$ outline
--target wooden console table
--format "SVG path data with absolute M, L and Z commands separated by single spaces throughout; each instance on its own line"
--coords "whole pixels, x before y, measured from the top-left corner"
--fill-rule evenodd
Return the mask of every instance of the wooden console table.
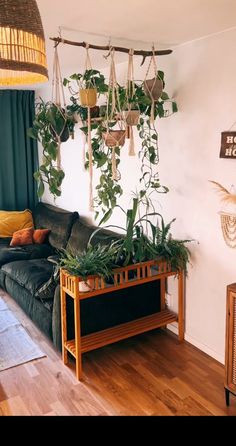
M 184 271 L 178 272 L 172 271 L 170 265 L 164 261 L 154 260 L 150 261 L 115 269 L 113 270 L 114 285 L 107 285 L 104 280 L 97 276 L 90 276 L 88 279 L 94 280 L 94 291 L 84 292 L 79 292 L 79 284 L 82 280 L 81 277 L 71 275 L 66 271 L 61 269 L 60 273 L 61 295 L 61 315 L 62 337 L 62 353 L 64 365 L 68 363 L 68 352 L 76 359 L 76 376 L 79 381 L 82 376 L 82 353 L 90 351 L 104 346 L 160 327 L 164 327 L 174 321 L 178 321 L 178 332 L 180 341 L 184 340 Z M 84 336 L 81 336 L 80 305 L 80 301 L 103 294 L 114 292 L 121 289 L 127 288 L 156 280 L 160 280 L 161 297 L 161 311 L 123 324 Z M 178 315 L 174 313 L 167 308 L 165 300 L 166 292 L 166 277 L 175 276 L 178 278 Z M 74 299 L 74 312 L 75 340 L 67 340 L 67 328 L 66 305 L 67 297 Z M 135 278 L 129 279 L 129 271 L 134 272 Z

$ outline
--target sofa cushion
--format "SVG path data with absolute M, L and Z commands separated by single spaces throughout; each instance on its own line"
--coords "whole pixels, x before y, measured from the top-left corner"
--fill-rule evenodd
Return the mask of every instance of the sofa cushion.
M 33 227 L 33 222 L 32 215 L 31 211 L 27 209 L 28 210 L 20 211 L 0 211 L 0 237 L 12 237 L 13 233 L 19 230 Z
M 21 286 L 29 291 L 32 296 L 34 296 L 36 292 L 44 283 L 48 281 L 52 274 L 53 270 L 53 264 L 45 259 L 35 259 L 37 260 L 17 261 L 13 262 L 3 265 L 2 270 L 5 275 L 9 277 L 16 282 Z
M 72 229 L 71 235 L 68 242 L 67 248 L 78 251 L 84 251 L 87 247 L 88 242 L 93 232 L 98 228 L 94 226 L 87 224 L 86 221 L 81 218 L 75 222 Z M 123 236 L 119 234 L 105 229 L 101 229 L 100 231 L 96 233 L 92 239 L 91 244 L 94 245 L 99 243 L 100 245 L 109 244 L 113 240 L 117 240 Z
M 36 229 L 48 229 L 51 231 L 49 235 L 49 242 L 54 248 L 58 249 L 65 248 L 71 233 L 71 229 L 73 224 L 78 217 L 78 212 L 71 212 L 58 208 L 54 206 L 42 203 L 39 203 L 36 207 L 33 213 L 34 223 Z
M 54 253 L 54 249 L 49 245 L 45 244 L 41 245 L 31 245 L 16 247 L 10 247 L 6 245 L 0 243 L 0 267 L 5 264 L 11 262 L 22 260 L 31 260 L 35 259 L 46 258 Z

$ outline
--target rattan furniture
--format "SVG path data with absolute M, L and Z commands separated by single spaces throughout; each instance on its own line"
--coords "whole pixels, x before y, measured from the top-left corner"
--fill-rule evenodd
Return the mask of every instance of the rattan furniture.
M 178 332 L 180 341 L 184 340 L 184 271 L 178 272 L 172 271 L 170 265 L 163 261 L 153 260 L 150 261 L 115 269 L 113 272 L 114 284 L 110 285 L 106 284 L 103 279 L 97 276 L 90 277 L 94 282 L 94 288 L 92 291 L 80 293 L 79 288 L 79 283 L 83 280 L 79 277 L 71 275 L 62 268 L 60 274 L 61 296 L 62 344 L 62 355 L 64 364 L 68 364 L 68 352 L 76 359 L 76 376 L 79 381 L 82 376 L 82 354 L 87 352 L 121 340 L 161 327 L 164 327 L 173 322 L 178 321 Z M 102 294 L 114 292 L 123 288 L 128 288 L 137 285 L 160 279 L 161 299 L 161 311 L 123 324 L 81 337 L 80 304 L 81 300 L 92 298 Z M 168 309 L 166 303 L 166 279 L 171 276 L 176 276 L 178 280 L 178 315 Z M 72 298 L 74 302 L 74 313 L 75 339 L 71 340 L 67 340 L 67 327 L 66 308 L 67 298 Z M 135 278 L 130 279 L 130 270 L 135 274 Z
M 229 406 L 230 400 L 230 392 L 236 396 L 236 283 L 227 286 L 227 295 L 226 318 L 226 338 L 225 361 L 225 389 L 226 405 Z

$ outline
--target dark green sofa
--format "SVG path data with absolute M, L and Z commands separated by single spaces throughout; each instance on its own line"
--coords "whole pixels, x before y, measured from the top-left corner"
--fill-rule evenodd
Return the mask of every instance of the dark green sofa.
M 85 249 L 90 236 L 95 228 L 82 220 L 76 212 L 71 212 L 46 204 L 40 203 L 33 213 L 35 228 L 46 228 L 51 230 L 48 242 L 44 245 L 35 245 L 16 248 L 9 248 L 9 240 L 0 239 L 0 285 L 21 307 L 32 320 L 53 342 L 57 349 L 61 349 L 60 298 L 60 289 L 59 284 L 49 297 L 41 299 L 35 295 L 38 289 L 53 275 L 54 265 L 48 258 L 57 252 L 57 250 L 69 246 L 79 250 Z M 160 296 L 159 281 L 145 284 L 86 300 L 81 301 L 81 329 L 83 335 L 90 333 L 156 312 L 160 311 Z M 94 239 L 92 243 L 107 243 L 107 240 L 116 238 L 121 236 L 106 230 L 101 230 Z M 68 299 L 67 317 L 69 337 L 73 337 L 73 308 L 71 299 Z

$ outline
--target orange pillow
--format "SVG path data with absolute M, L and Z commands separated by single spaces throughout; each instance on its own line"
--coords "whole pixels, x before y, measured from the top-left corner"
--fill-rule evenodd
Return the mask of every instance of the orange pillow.
M 46 238 L 50 231 L 49 229 L 35 229 L 33 235 L 33 242 L 36 244 L 43 244 L 46 239 Z
M 33 235 L 34 229 L 32 228 L 26 228 L 28 229 L 24 229 L 14 232 L 13 235 L 10 245 L 12 247 L 18 246 L 27 245 L 33 244 Z

